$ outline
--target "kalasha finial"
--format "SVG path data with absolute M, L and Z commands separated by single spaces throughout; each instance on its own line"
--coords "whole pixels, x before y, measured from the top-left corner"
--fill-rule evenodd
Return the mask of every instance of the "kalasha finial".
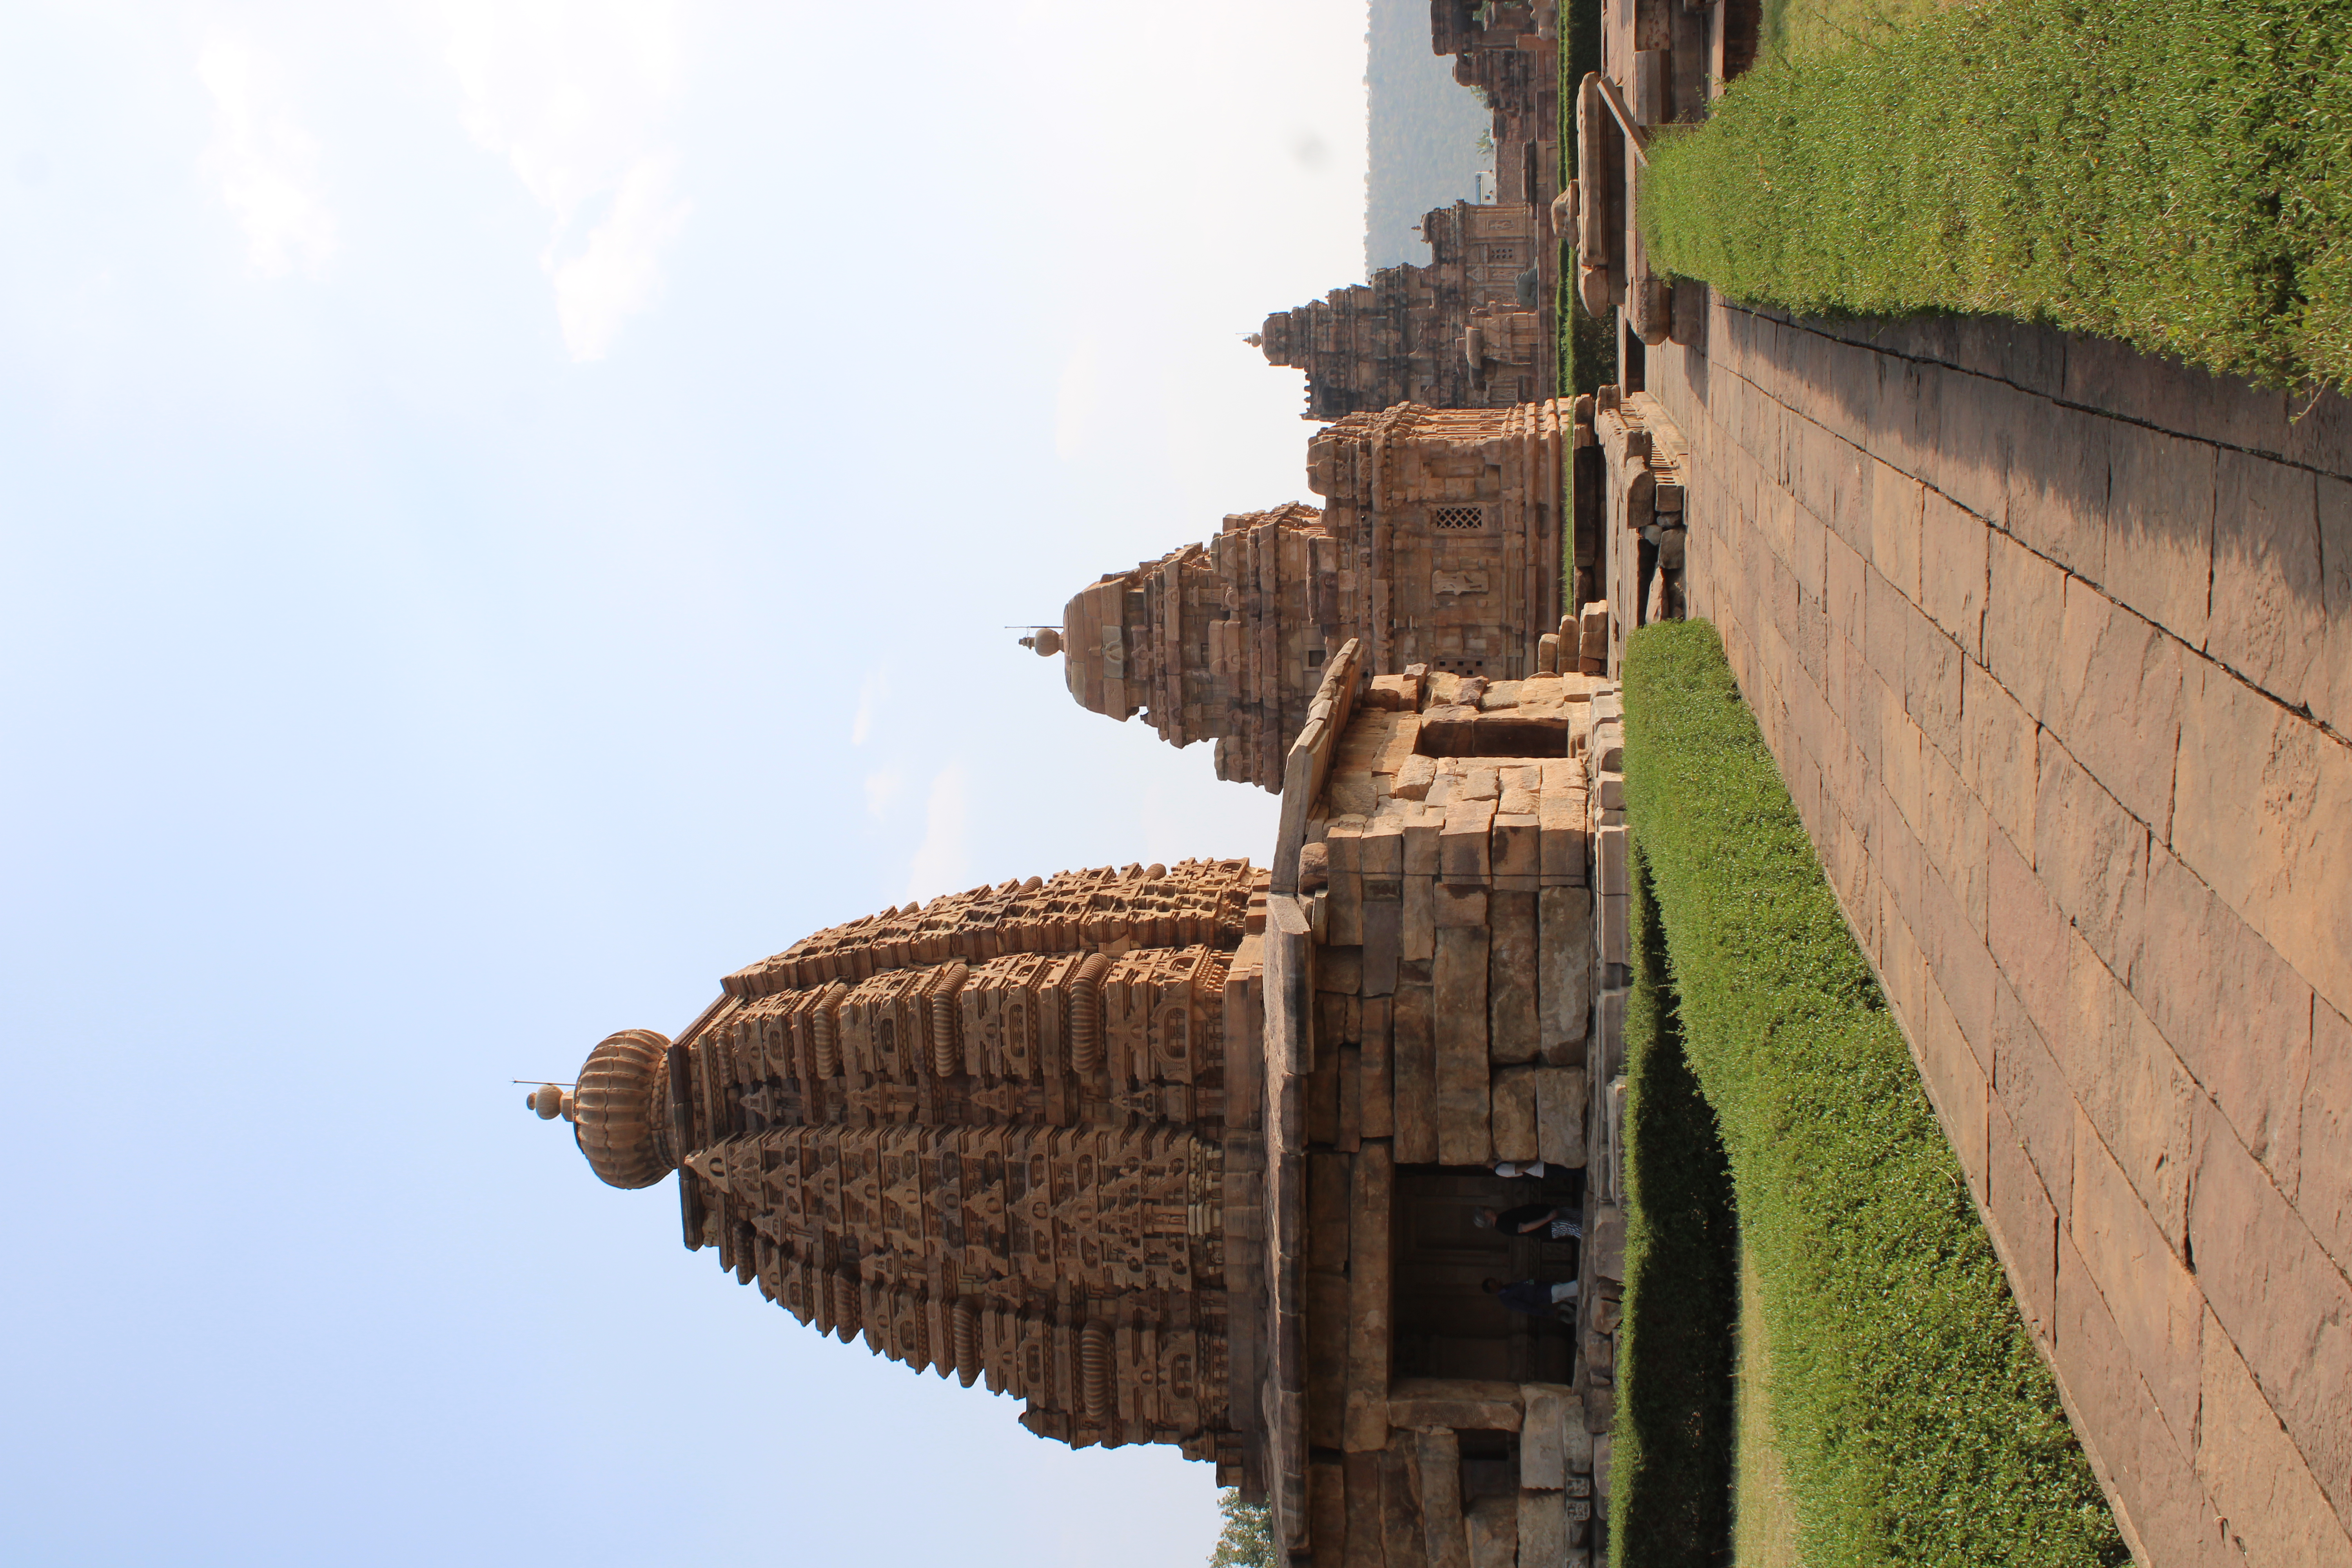
M 1041 657 L 1050 657 L 1062 651 L 1064 644 L 1059 629 L 1053 627 L 1039 627 L 1030 635 L 1020 639 L 1020 646 L 1031 648 Z
M 541 1120 L 553 1120 L 560 1116 L 570 1118 L 573 1110 L 568 1094 L 556 1085 L 547 1084 L 531 1091 L 527 1097 L 526 1103 Z

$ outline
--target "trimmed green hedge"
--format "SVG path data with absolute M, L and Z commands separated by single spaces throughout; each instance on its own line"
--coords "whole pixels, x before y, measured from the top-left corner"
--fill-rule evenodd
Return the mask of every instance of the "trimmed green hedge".
M 1734 1420 L 1733 1369 L 1738 1300 L 1738 1240 L 1730 1173 L 1717 1121 L 1691 1070 L 1648 870 L 1636 847 L 1632 862 L 1633 976 L 1626 1019 L 1628 1209 L 1610 1512 L 1616 1560 L 1650 1568 L 1708 1568 L 1726 1560 L 1730 1546 Z
M 1661 270 L 1706 280 L 1730 298 L 1809 313 L 1898 315 L 1945 310 L 2042 320 L 2271 384 L 2352 384 L 2352 0 L 2232 0 L 2227 6 L 2160 0 L 1981 0 L 1938 10 L 1883 40 L 1819 54 L 1771 57 L 1732 85 L 1704 128 L 1655 142 L 1642 208 L 1652 256 Z
M 1624 672 L 1628 813 L 1653 880 L 1691 1068 L 1718 1120 L 1733 1177 L 1743 1244 L 1756 1264 L 1772 1358 L 1775 1428 L 1809 1568 L 1888 1564 L 2122 1564 L 2129 1558 L 2063 1412 L 2053 1380 L 2031 1342 L 1897 1026 L 1831 894 L 1804 829 L 1706 622 L 1657 624 L 1633 635 Z

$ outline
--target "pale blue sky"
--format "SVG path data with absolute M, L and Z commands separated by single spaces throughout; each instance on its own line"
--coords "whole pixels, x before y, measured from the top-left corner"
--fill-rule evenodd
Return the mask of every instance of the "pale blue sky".
M 1073 1453 L 1021 1431 L 1013 1406 L 820 1340 L 678 1245 L 673 1194 L 606 1190 L 508 1079 L 563 1076 L 612 1028 L 682 1026 L 733 966 L 908 895 L 1071 866 L 1267 851 L 1272 797 L 1213 782 L 1209 757 L 1084 713 L 1002 623 L 1047 617 L 1084 582 L 1305 491 L 1300 383 L 1239 342 L 1262 317 L 1357 277 L 1362 247 L 1362 0 L 953 5 L 47 5 L 0 9 L 0 720 L 7 736 L 0 1031 L 11 1083 L 16 1194 L 0 1211 L 1 1556 L 25 1564 L 703 1563 L 1199 1564 L 1214 1532 L 1211 1479 L 1164 1452 Z

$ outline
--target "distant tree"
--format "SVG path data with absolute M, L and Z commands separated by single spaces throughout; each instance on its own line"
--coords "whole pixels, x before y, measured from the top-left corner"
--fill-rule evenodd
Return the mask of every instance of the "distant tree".
M 1276 1561 L 1271 1537 L 1266 1507 L 1244 1502 L 1238 1489 L 1227 1489 L 1220 1494 L 1219 1504 L 1223 1521 L 1222 1532 L 1209 1563 L 1211 1568 L 1276 1568 Z
M 1496 149 L 1490 130 L 1481 130 L 1475 142 L 1476 151 L 1483 156 L 1491 157 Z

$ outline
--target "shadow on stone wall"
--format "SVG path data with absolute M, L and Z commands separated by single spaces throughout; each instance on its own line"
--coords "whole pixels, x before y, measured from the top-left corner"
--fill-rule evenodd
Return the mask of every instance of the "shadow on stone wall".
M 1660 1568 L 1699 1568 L 1730 1561 L 1735 1360 L 1739 1295 L 1736 1204 L 1719 1124 L 1686 1061 L 1681 1017 L 1646 866 L 1636 852 L 1633 859 L 1634 984 L 1628 1009 L 1627 1180 L 1631 1194 L 1610 1525 L 1616 1560 Z

